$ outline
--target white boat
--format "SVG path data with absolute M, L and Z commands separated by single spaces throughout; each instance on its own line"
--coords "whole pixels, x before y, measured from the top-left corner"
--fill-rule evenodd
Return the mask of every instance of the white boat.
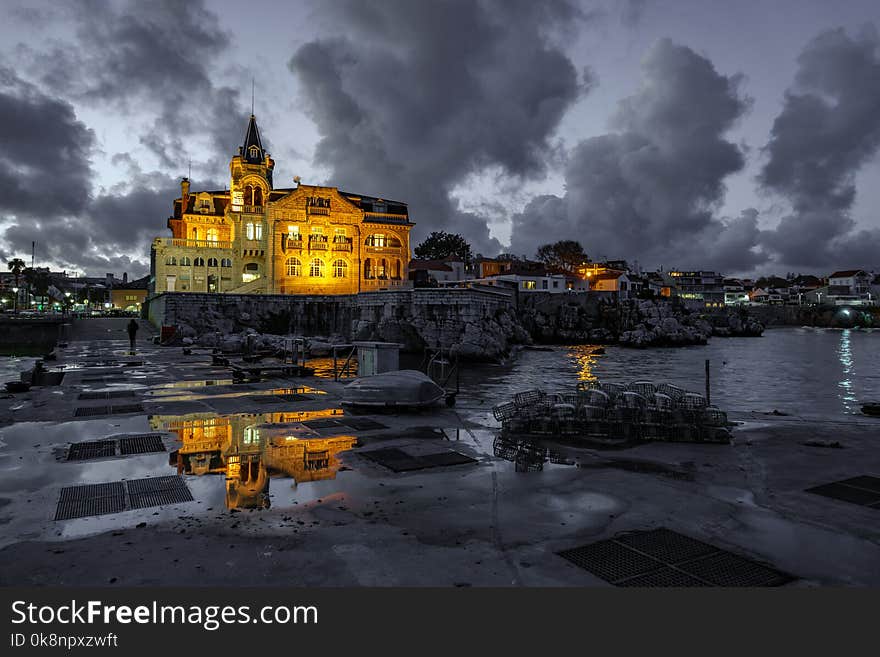
M 343 389 L 341 404 L 357 406 L 423 407 L 438 403 L 445 398 L 447 392 L 421 371 L 411 370 L 399 370 L 358 378 Z

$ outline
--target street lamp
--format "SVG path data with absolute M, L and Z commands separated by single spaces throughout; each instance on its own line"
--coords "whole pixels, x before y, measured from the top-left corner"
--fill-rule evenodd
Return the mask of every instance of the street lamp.
M 14 294 L 14 314 L 17 314 L 17 303 L 19 287 L 13 287 L 12 290 Z

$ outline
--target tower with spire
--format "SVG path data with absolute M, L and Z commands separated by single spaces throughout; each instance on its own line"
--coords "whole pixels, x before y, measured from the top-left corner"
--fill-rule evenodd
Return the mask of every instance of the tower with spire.
M 247 185 L 250 184 L 253 191 L 257 185 L 261 187 L 261 198 L 268 198 L 268 193 L 273 187 L 273 171 L 275 163 L 263 146 L 255 115 L 251 113 L 246 129 L 243 143 L 239 148 L 238 154 L 231 159 L 230 166 L 230 189 L 233 195 L 233 205 L 237 205 L 235 201 L 238 192 L 242 198 L 242 205 L 261 206 L 262 203 L 246 202 L 253 199 L 244 197 L 253 195 L 254 191 L 248 192 Z

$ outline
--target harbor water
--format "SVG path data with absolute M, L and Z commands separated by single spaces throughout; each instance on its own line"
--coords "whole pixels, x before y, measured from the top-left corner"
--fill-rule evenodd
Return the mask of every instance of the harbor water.
M 714 338 L 705 346 L 637 350 L 612 346 L 604 347 L 605 353 L 596 354 L 597 346 L 558 346 L 545 350 L 525 350 L 510 364 L 466 369 L 462 372 L 460 403 L 461 410 L 479 411 L 511 399 L 516 392 L 536 388 L 552 391 L 571 391 L 579 381 L 599 380 L 620 383 L 645 380 L 657 383 L 668 382 L 701 394 L 705 391 L 705 360 L 710 360 L 711 402 L 726 411 L 756 412 L 778 412 L 801 416 L 839 417 L 860 412 L 861 403 L 880 399 L 880 330 L 869 331 L 804 328 L 785 328 L 766 331 L 761 338 Z

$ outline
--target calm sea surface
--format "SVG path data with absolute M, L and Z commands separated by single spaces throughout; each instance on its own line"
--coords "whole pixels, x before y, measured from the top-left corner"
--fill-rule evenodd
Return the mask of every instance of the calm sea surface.
M 463 373 L 459 404 L 467 408 L 483 407 L 510 400 L 515 392 L 537 387 L 549 390 L 572 390 L 578 381 L 595 379 L 623 383 L 639 380 L 672 383 L 702 394 L 705 387 L 705 360 L 709 358 L 712 403 L 728 411 L 779 411 L 794 414 L 831 416 L 859 412 L 862 401 L 880 400 L 880 330 L 866 331 L 801 328 L 769 329 L 761 338 L 713 338 L 707 346 L 641 350 L 607 347 L 604 355 L 595 355 L 589 346 L 553 347 L 551 351 L 524 351 L 510 366 L 486 366 Z

